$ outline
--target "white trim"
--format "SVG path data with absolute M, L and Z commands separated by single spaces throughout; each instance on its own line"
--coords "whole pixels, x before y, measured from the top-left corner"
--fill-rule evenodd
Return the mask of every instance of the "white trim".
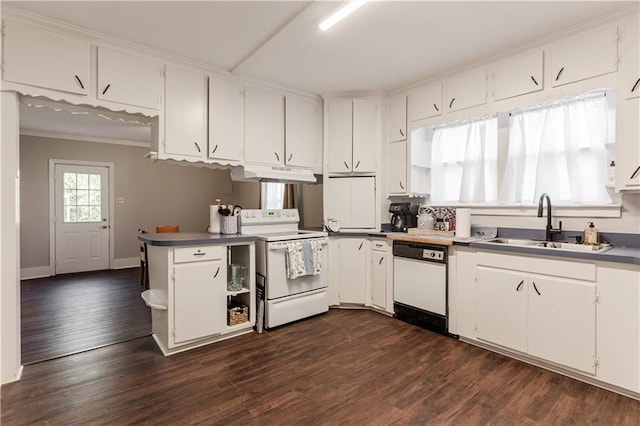
M 609 205 L 599 205 L 591 206 L 571 205 L 573 206 L 561 205 L 552 207 L 554 217 L 585 217 L 598 218 L 602 217 L 621 218 L 622 204 L 611 204 Z M 446 207 L 471 208 L 471 215 L 490 216 L 504 216 L 537 217 L 537 206 L 518 206 L 496 205 L 450 204 L 449 204 Z M 546 213 L 546 206 L 544 212 Z
M 26 129 L 20 130 L 20 134 L 24 136 L 38 137 L 42 138 L 57 139 L 97 143 L 101 143 L 117 145 L 132 146 L 137 147 L 148 148 L 152 147 L 150 142 L 137 141 L 122 139 L 116 139 L 100 137 L 79 135 L 77 134 L 60 133 L 47 131 L 31 130 Z
M 25 268 L 21 268 L 20 275 L 20 280 L 26 280 L 40 278 L 48 277 L 54 275 L 55 271 L 50 265 L 48 266 L 31 267 Z
M 115 213 L 114 178 L 114 171 L 115 167 L 114 163 L 110 162 L 81 161 L 76 160 L 49 159 L 49 220 L 50 264 L 55 274 L 55 195 L 54 174 L 56 165 L 79 165 L 101 167 L 105 167 L 108 169 L 109 189 L 109 262 L 108 268 L 111 269 L 115 263 L 114 246 L 115 235 L 114 234 Z
M 4 385 L 9 383 L 16 382 L 21 380 L 22 372 L 23 374 L 24 366 L 22 365 L 21 364 L 16 372 L 15 376 L 3 381 L 1 384 Z
M 138 267 L 140 266 L 140 257 L 131 257 L 127 258 L 123 258 L 115 259 L 113 264 L 110 269 L 124 269 Z

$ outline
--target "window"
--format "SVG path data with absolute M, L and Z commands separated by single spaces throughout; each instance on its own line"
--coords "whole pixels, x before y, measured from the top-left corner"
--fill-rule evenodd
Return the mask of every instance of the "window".
M 101 174 L 77 173 L 71 173 L 65 172 L 63 175 L 64 188 L 63 201 L 63 210 L 64 214 L 63 221 L 66 223 L 89 222 L 100 222 L 102 217 L 101 208 Z
M 261 209 L 282 209 L 284 205 L 285 191 L 285 183 L 269 182 L 262 182 L 261 185 Z
M 472 120 L 467 120 L 434 128 L 432 147 L 432 157 L 431 202 L 436 203 L 484 203 L 497 201 L 498 174 L 497 163 L 497 116 L 490 116 Z
M 612 203 L 606 188 L 608 156 L 606 145 L 613 140 L 609 103 L 604 91 L 512 111 L 510 121 L 507 161 L 499 201 L 510 204 L 535 204 L 542 193 L 548 193 L 553 201 L 563 204 L 603 204 Z

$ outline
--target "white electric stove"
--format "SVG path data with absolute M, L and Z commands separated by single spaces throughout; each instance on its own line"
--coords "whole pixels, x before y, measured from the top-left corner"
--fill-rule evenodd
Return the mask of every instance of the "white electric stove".
M 256 235 L 256 261 L 257 283 L 264 280 L 265 298 L 265 309 L 264 324 L 267 329 L 328 311 L 328 252 L 327 247 L 328 239 L 327 232 L 299 230 L 299 213 L 297 209 L 262 210 L 258 209 L 244 209 L 240 215 L 240 234 Z M 316 275 L 310 275 L 289 279 L 286 272 L 286 250 L 290 242 L 306 242 L 316 240 L 321 243 L 321 272 Z

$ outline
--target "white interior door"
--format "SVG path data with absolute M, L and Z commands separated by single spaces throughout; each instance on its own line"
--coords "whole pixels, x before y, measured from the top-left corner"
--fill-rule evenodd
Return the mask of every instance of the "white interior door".
M 56 164 L 54 168 L 55 218 L 55 274 L 109 269 L 110 226 L 109 207 L 109 167 Z

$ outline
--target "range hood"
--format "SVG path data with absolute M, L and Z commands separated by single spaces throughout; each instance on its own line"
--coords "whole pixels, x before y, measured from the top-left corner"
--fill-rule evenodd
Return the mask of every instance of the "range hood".
M 284 166 L 274 166 L 262 165 L 247 164 L 232 168 L 231 173 L 231 179 L 235 181 L 270 182 L 297 183 L 301 183 L 306 182 L 315 183 L 316 179 L 311 169 L 301 169 Z

